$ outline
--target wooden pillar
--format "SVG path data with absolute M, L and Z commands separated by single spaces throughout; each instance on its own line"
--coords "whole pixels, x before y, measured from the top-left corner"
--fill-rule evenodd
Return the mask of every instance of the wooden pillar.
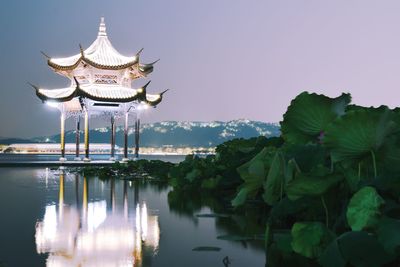
M 115 118 L 112 114 L 111 119 L 111 155 L 110 159 L 111 161 L 115 161 L 115 131 L 116 133 L 115 124 Z
M 76 119 L 76 137 L 75 135 L 76 143 L 76 147 L 75 160 L 79 161 L 80 159 L 80 116 L 77 116 Z
M 65 113 L 63 112 L 61 112 L 60 121 L 60 140 L 61 152 L 61 156 L 59 160 L 63 162 L 66 161 L 65 154 Z
M 139 148 L 140 132 L 140 120 L 137 116 L 137 118 L 135 122 L 135 158 L 138 159 L 139 157 Z
M 125 114 L 124 131 L 124 157 L 122 161 L 128 161 L 128 117 L 128 113 Z
M 89 151 L 89 115 L 87 110 L 85 111 L 84 124 L 84 128 L 85 126 L 84 132 L 85 150 L 85 156 L 84 161 L 89 162 L 90 162 Z

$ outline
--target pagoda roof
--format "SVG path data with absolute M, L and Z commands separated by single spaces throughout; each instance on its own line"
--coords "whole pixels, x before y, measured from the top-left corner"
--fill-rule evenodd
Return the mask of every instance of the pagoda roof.
M 106 31 L 106 26 L 104 22 L 104 18 L 101 18 L 98 35 L 95 41 L 85 50 L 81 47 L 80 53 L 69 57 L 61 58 L 48 58 L 48 65 L 57 70 L 71 70 L 76 68 L 80 62 L 84 62 L 96 68 L 112 70 L 123 69 L 139 64 L 138 68 L 143 75 L 146 75 L 152 72 L 154 62 L 149 64 L 140 64 L 139 63 L 139 56 L 142 50 L 142 49 L 133 56 L 125 56 L 119 53 L 113 46 L 108 38 Z
M 161 102 L 163 95 L 167 90 L 158 94 L 147 94 L 146 88 L 150 82 L 149 82 L 140 88 L 135 89 L 118 85 L 104 85 L 98 84 L 80 85 L 75 79 L 76 84 L 69 87 L 56 89 L 44 89 L 32 85 L 36 91 L 36 95 L 43 101 L 62 102 L 66 102 L 78 97 L 84 97 L 93 100 L 103 102 L 111 102 L 124 103 L 131 102 L 136 100 L 147 104 L 151 106 L 155 106 Z

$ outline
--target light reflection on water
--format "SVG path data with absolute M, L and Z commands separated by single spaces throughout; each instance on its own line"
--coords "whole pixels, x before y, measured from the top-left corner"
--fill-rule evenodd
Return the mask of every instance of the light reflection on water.
M 89 200 L 90 191 L 87 178 L 83 177 L 82 185 L 79 184 L 79 177 L 75 176 L 75 204 L 65 204 L 65 171 L 59 171 L 59 192 L 58 203 L 46 205 L 43 218 L 36 223 L 36 231 L 35 235 L 36 249 L 38 254 L 49 253 L 46 262 L 47 267 L 60 266 L 136 266 L 140 264 L 142 257 L 142 251 L 146 246 L 146 250 L 156 254 L 159 246 L 160 232 L 157 215 L 149 215 L 146 201 L 140 201 L 136 194 L 131 208 L 128 198 L 127 181 L 123 182 L 123 200 L 122 207 L 116 204 L 115 180 L 110 181 L 111 204 L 108 208 L 106 199 L 94 200 Z M 46 170 L 45 176 L 47 188 L 50 172 Z M 79 201 L 80 185 L 82 189 L 82 201 Z
M 265 251 L 262 242 L 241 242 L 217 239 L 222 235 L 252 236 L 262 234 L 266 229 L 258 210 L 248 210 L 245 215 L 234 214 L 217 198 L 197 191 L 185 193 L 175 191 L 167 185 L 147 182 L 143 180 L 124 181 L 120 179 L 112 180 L 103 180 L 92 177 L 83 177 L 71 172 L 71 168 L 66 168 L 62 171 L 49 168 L 13 168 L 0 168 L 0 244 L 0 266 L 78 266 L 119 266 L 113 263 L 119 261 L 120 266 L 126 265 L 138 267 L 193 267 L 216 266 L 224 267 L 223 260 L 227 255 L 232 263 L 228 267 L 243 266 L 265 266 Z M 220 252 L 193 251 L 193 247 L 220 247 Z M 195 215 L 208 213 L 231 214 L 227 217 L 199 217 Z M 119 234 L 119 228 L 128 231 L 126 235 Z M 120 246 L 118 251 L 112 251 L 116 246 Z M 107 236 L 112 232 L 112 237 Z

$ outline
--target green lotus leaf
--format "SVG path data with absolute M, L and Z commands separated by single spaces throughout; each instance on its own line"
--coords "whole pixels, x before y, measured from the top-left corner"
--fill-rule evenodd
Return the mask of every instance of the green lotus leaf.
M 298 222 L 293 225 L 291 232 L 292 236 L 292 240 L 291 244 L 294 251 L 308 258 L 316 258 L 320 256 L 324 250 L 327 245 L 334 239 L 334 236 L 325 225 L 319 222 Z
M 232 206 L 237 207 L 243 205 L 246 201 L 248 197 L 259 189 L 261 187 L 256 183 L 246 183 L 240 187 L 239 191 L 235 197 L 231 202 Z
M 284 147 L 285 157 L 288 159 L 294 159 L 297 164 L 299 168 L 302 172 L 308 172 L 312 170 L 312 168 L 318 165 L 324 165 L 329 157 L 329 152 L 328 154 L 325 148 L 318 144 L 307 144 L 305 145 L 289 145 Z
M 392 218 L 384 218 L 379 221 L 379 223 L 377 229 L 377 236 L 379 241 L 384 247 L 386 251 L 392 254 L 394 254 L 399 251 L 400 245 L 400 221 Z
M 318 141 L 318 137 L 323 133 L 328 125 L 335 119 L 343 114 L 344 114 L 346 106 L 350 103 L 352 97 L 348 94 L 343 94 L 336 98 L 330 98 L 323 95 L 314 94 L 310 94 L 307 92 L 303 92 L 294 99 L 291 103 L 283 117 L 284 118 L 281 124 L 281 130 L 284 140 L 289 143 L 302 144 L 312 141 Z
M 292 241 L 292 237 L 290 233 L 289 232 L 287 233 L 277 233 L 273 234 L 273 239 L 276 244 L 278 249 L 283 252 L 285 253 L 289 253 L 293 252 L 292 245 L 291 246 Z
M 346 265 L 346 261 L 343 257 L 341 253 L 336 239 L 330 243 L 321 255 L 319 259 L 319 263 L 324 267 L 345 267 Z
M 377 151 L 382 147 L 387 137 L 394 133 L 397 129 L 397 125 L 393 120 L 393 113 L 386 107 L 383 106 L 379 108 L 359 109 L 350 111 L 330 124 L 326 131 L 323 142 L 326 147 L 331 150 L 332 160 L 335 162 L 358 159 Z
M 400 171 L 400 137 L 398 134 L 394 134 L 386 139 L 384 144 L 381 149 L 377 155 L 378 159 L 382 159 L 380 163 L 387 171 L 392 172 L 399 173 Z
M 337 174 L 333 174 L 324 176 L 311 176 L 306 174 L 300 173 L 297 177 L 289 182 L 286 186 L 286 194 L 290 200 L 296 200 L 302 197 L 307 196 L 320 196 L 324 194 L 324 193 L 343 179 L 343 176 Z
M 201 171 L 198 169 L 193 169 L 192 171 L 186 174 L 185 179 L 189 180 L 191 182 L 195 181 L 201 174 Z
M 268 169 L 272 162 L 275 155 L 276 148 L 270 147 L 266 147 L 260 151 L 260 152 L 249 161 L 237 168 L 237 170 L 241 178 L 246 182 L 250 182 L 254 180 L 262 180 L 261 185 L 265 178 Z
M 344 259 L 353 266 L 358 267 L 371 267 L 382 266 L 387 263 L 393 260 L 393 256 L 387 253 L 374 235 L 361 231 L 353 231 L 342 234 L 337 240 L 338 246 L 343 258 Z
M 266 181 L 264 183 L 264 192 L 263 197 L 264 201 L 270 205 L 272 205 L 279 201 L 282 197 L 283 194 L 284 180 L 285 182 L 283 170 L 285 162 L 283 157 L 281 153 L 277 152 L 272 163 L 268 173 Z
M 272 162 L 276 152 L 276 148 L 272 147 L 267 147 L 262 150 L 252 159 L 248 162 L 239 167 L 237 170 L 244 182 L 241 186 L 235 198 L 231 201 L 232 205 L 236 207 L 244 204 L 247 198 L 256 195 L 258 191 L 262 188 L 269 168 Z
M 349 225 L 353 231 L 359 231 L 364 229 L 375 225 L 380 216 L 380 207 L 384 204 L 384 200 L 377 192 L 375 188 L 368 186 L 362 188 L 357 192 L 353 196 L 350 200 L 347 209 L 346 217 Z
M 310 200 L 311 199 L 301 199 L 294 201 L 291 200 L 287 197 L 285 197 L 277 203 L 273 205 L 271 210 L 269 214 L 269 219 L 273 221 L 278 220 L 282 220 L 289 216 L 292 216 L 302 212 L 305 210 L 309 209 L 311 205 Z
M 361 180 L 361 178 L 359 175 L 358 170 L 352 169 L 353 168 L 348 168 L 344 169 L 344 167 L 342 171 L 345 178 L 346 182 L 350 189 L 353 193 L 357 191 L 359 188 L 359 184 Z
M 208 189 L 213 189 L 217 188 L 219 182 L 222 178 L 222 177 L 218 175 L 214 178 L 211 178 L 205 179 L 202 181 L 201 188 Z

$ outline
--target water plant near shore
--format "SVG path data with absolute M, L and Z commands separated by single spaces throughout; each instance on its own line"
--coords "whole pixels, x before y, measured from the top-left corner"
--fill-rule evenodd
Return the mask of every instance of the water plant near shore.
M 168 173 L 170 169 L 174 164 L 170 162 L 167 162 L 159 160 L 138 160 L 136 161 L 130 161 L 126 163 L 122 163 L 116 162 L 110 166 L 96 167 L 88 166 L 90 167 L 79 168 L 78 172 L 86 176 L 95 176 L 101 179 L 106 179 L 118 177 L 124 179 L 134 179 L 141 178 L 154 179 L 160 181 L 166 181 L 168 178 Z

